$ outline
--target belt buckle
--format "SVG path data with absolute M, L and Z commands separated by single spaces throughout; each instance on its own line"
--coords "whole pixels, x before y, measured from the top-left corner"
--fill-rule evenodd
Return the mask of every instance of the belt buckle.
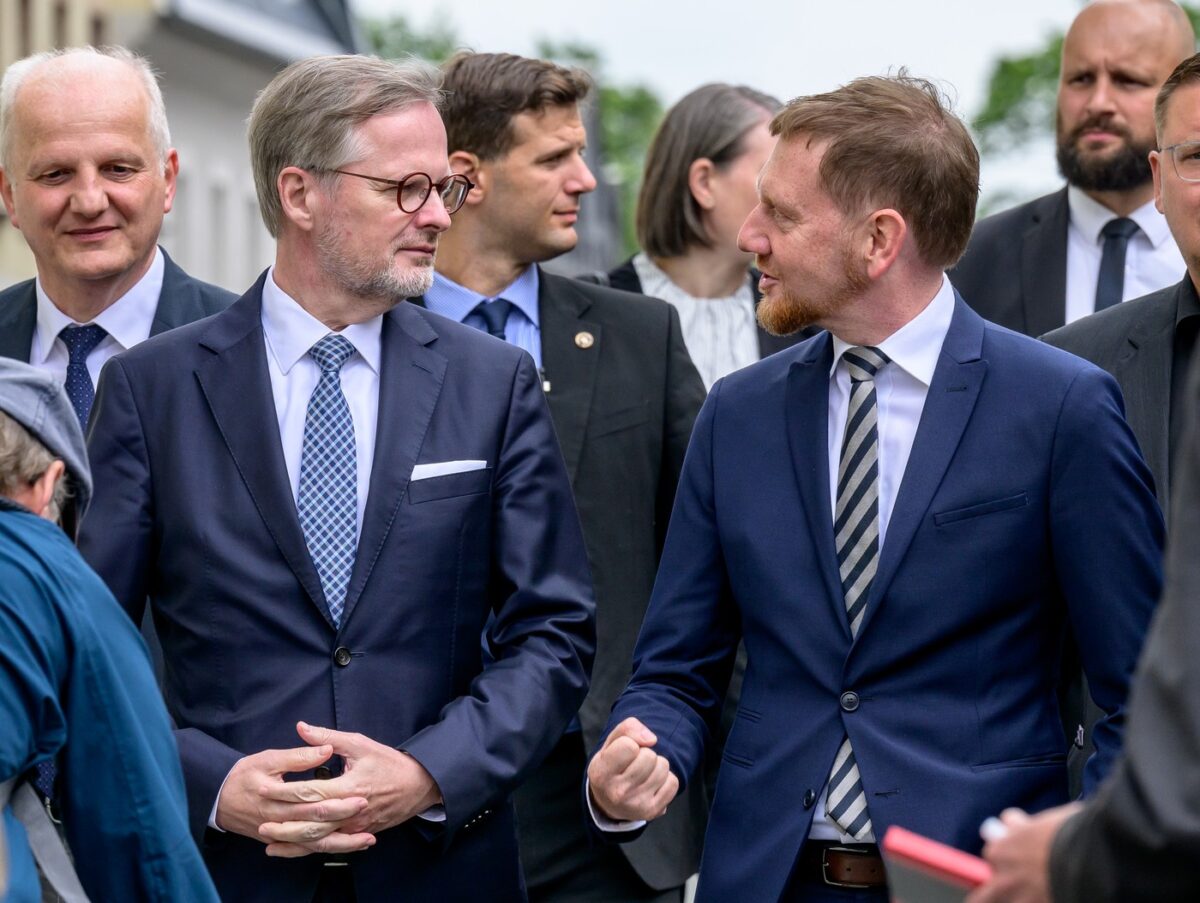
M 839 853 L 855 857 L 865 857 L 874 855 L 866 851 L 845 846 L 831 846 L 822 850 L 822 877 L 826 885 L 846 889 L 869 889 L 877 885 L 857 883 L 841 880 L 830 876 L 831 864 L 827 856 L 831 852 Z

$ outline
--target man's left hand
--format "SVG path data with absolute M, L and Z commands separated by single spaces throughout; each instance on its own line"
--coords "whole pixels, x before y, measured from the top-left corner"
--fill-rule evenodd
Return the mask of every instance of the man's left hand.
M 1002 813 L 1001 820 L 1008 830 L 1006 837 L 987 842 L 982 855 L 994 869 L 992 879 L 967 897 L 965 903 L 1051 903 L 1049 872 L 1049 858 L 1054 839 L 1065 821 L 1081 809 L 1081 803 L 1072 803 L 1031 816 L 1018 809 L 1009 809 Z
M 313 802 L 324 799 L 365 798 L 369 803 L 363 811 L 344 823 L 339 830 L 347 834 L 366 833 L 375 834 L 404 822 L 442 801 L 440 790 L 431 775 L 417 760 L 405 753 L 377 742 L 361 734 L 343 732 L 299 722 L 296 729 L 303 740 L 313 746 L 332 746 L 334 753 L 342 756 L 345 763 L 343 774 L 333 779 L 287 782 L 265 786 L 262 792 L 270 798 L 285 802 Z M 316 851 L 306 844 L 306 823 L 265 823 L 259 827 L 260 836 L 269 842 L 268 855 L 290 857 L 302 856 Z

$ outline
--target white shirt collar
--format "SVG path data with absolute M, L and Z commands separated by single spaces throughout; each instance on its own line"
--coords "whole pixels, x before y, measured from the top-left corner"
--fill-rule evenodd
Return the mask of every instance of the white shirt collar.
M 332 332 L 327 326 L 315 318 L 276 284 L 272 266 L 264 283 L 262 298 L 262 320 L 267 346 L 281 372 L 286 375 L 296 363 L 307 355 L 312 346 Z M 377 375 L 380 369 L 382 314 L 364 322 L 346 326 L 339 334 L 349 340 L 363 360 Z
M 927 387 L 931 385 L 941 350 L 953 316 L 955 301 L 954 291 L 948 278 L 943 276 L 942 285 L 933 298 L 919 314 L 877 346 L 891 361 Z M 833 335 L 834 355 L 831 376 L 845 351 L 854 346 Z
M 162 250 L 157 247 L 150 267 L 140 280 L 90 322 L 102 327 L 122 349 L 126 350 L 143 341 L 149 336 L 161 294 L 165 268 Z M 36 328 L 38 336 L 37 347 L 43 360 L 30 362 L 36 366 L 44 366 L 62 329 L 74 325 L 88 325 L 74 320 L 61 311 L 48 296 L 39 277 L 35 281 L 37 308 Z
M 1113 211 L 1089 196 L 1081 189 L 1075 186 L 1068 186 L 1068 202 L 1070 221 L 1091 245 L 1101 244 L 1101 231 L 1107 223 L 1117 217 Z M 1154 248 L 1158 248 L 1165 242 L 1172 239 L 1165 217 L 1157 210 L 1152 199 L 1128 215 L 1136 223 Z

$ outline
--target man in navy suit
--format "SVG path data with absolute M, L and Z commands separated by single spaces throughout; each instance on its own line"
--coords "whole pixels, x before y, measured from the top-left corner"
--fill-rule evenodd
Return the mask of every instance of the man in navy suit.
M 20 230 L 34 256 L 38 276 L 0 292 L 0 355 L 31 363 L 64 381 L 72 404 L 85 427 L 92 403 L 96 378 L 107 359 L 156 334 L 218 312 L 234 301 L 234 294 L 187 276 L 156 244 L 164 217 L 173 205 L 179 162 L 177 152 L 172 148 L 162 95 L 147 61 L 121 48 L 75 48 L 38 54 L 12 64 L 5 72 L 0 93 L 0 189 L 11 223 Z
M 1086 781 L 1093 788 L 1116 755 L 1128 683 L 1159 587 L 1163 522 L 1112 378 L 1090 364 L 981 320 L 957 295 L 943 273 L 962 252 L 973 224 L 979 159 L 965 127 L 930 82 L 903 77 L 860 79 L 838 90 L 793 101 L 771 124 L 780 141 L 760 179 L 760 200 L 739 236 L 763 273 L 761 319 L 774 331 L 789 332 L 814 323 L 829 331 L 716 383 L 698 419 L 683 470 L 663 558 L 628 688 L 615 705 L 604 746 L 589 764 L 589 792 L 596 823 L 619 839 L 660 813 L 698 766 L 714 729 L 738 639 L 744 637 L 748 663 L 738 715 L 726 745 L 705 845 L 699 890 L 701 900 L 885 900 L 887 889 L 875 840 L 896 823 L 965 849 L 979 850 L 979 822 L 999 806 L 1046 807 L 1067 799 L 1066 747 L 1055 696 L 1062 631 L 1074 630 L 1098 707 L 1105 711 Z
M 80 549 L 135 619 L 149 596 L 167 659 L 166 697 L 177 728 L 192 825 L 224 900 L 524 900 L 509 792 L 552 746 L 585 695 L 594 644 L 594 608 L 582 535 L 536 369 L 521 350 L 400 301 L 428 289 L 437 242 L 471 185 L 449 171 L 437 71 L 361 57 L 317 57 L 289 66 L 258 97 L 248 128 L 262 216 L 278 242 L 276 264 L 227 312 L 149 341 L 110 362 L 101 378 L 89 449 L 99 490 L 81 532 Z

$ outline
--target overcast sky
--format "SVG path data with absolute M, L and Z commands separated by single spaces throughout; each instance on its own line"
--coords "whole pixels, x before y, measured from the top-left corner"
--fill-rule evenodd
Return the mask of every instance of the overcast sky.
M 828 89 L 863 74 L 883 74 L 900 65 L 943 82 L 957 99 L 959 112 L 970 117 L 983 101 L 989 67 L 997 57 L 1037 48 L 1052 31 L 1065 28 L 1083 4 L 1077 0 L 959 0 L 853 0 L 841 3 L 816 0 L 650 0 L 595 0 L 589 3 L 553 0 L 440 0 L 434 5 L 397 0 L 350 0 L 361 15 L 383 16 L 399 11 L 421 28 L 438 18 L 450 24 L 466 46 L 476 50 L 533 54 L 538 38 L 584 41 L 598 48 L 605 62 L 608 79 L 618 83 L 646 82 L 669 104 L 691 89 L 707 81 L 741 82 L 786 98 Z M 1049 141 L 1017 159 L 984 170 L 984 193 L 1015 182 L 1038 190 L 1058 184 Z

